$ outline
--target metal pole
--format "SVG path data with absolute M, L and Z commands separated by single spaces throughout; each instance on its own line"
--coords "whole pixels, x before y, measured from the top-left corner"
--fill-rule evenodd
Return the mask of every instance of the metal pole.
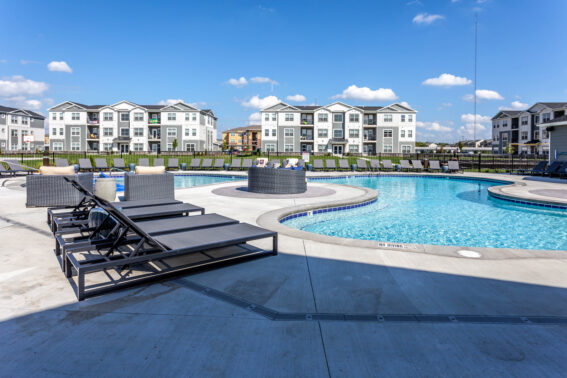
M 482 158 L 481 160 L 481 155 L 482 154 L 478 153 L 478 172 L 481 172 L 481 164 Z

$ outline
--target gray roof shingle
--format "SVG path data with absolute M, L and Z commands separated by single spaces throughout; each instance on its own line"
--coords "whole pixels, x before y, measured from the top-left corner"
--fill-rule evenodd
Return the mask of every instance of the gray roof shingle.
M 45 116 L 42 115 L 38 113 L 34 112 L 30 110 L 17 108 L 9 107 L 4 106 L 0 105 L 0 112 L 3 112 L 8 113 L 17 110 L 21 110 L 26 112 L 30 114 L 32 117 L 41 119 L 45 119 Z

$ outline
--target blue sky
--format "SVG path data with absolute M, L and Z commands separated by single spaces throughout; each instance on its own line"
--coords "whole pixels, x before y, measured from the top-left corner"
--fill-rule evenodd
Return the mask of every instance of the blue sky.
M 386 105 L 393 102 L 406 102 L 418 111 L 417 140 L 450 141 L 470 138 L 474 120 L 472 116 L 474 13 L 478 12 L 478 95 L 478 136 L 490 136 L 489 118 L 501 108 L 521 108 L 538 101 L 567 101 L 567 52 L 565 48 L 567 0 L 530 1 L 524 0 L 409 0 L 355 2 L 324 1 L 154 2 L 124 1 L 120 2 L 0 1 L 2 23 L 0 61 L 0 105 L 29 107 L 45 114 L 50 105 L 69 100 L 90 104 L 114 103 L 123 99 L 143 104 L 180 99 L 203 108 L 212 108 L 218 117 L 220 130 L 256 122 L 258 108 L 279 99 L 294 104 L 326 104 L 337 100 L 356 105 Z

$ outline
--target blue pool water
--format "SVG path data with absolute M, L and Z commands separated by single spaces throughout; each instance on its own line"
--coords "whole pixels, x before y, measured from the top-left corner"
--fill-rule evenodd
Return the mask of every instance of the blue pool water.
M 176 189 L 220 183 L 229 181 L 233 181 L 246 179 L 246 177 L 230 176 L 225 176 L 217 175 L 219 176 L 209 175 L 175 175 L 174 180 L 174 184 Z M 113 176 L 116 180 L 117 187 L 117 191 L 120 192 L 124 191 L 124 180 L 123 176 Z
M 362 186 L 379 190 L 378 200 L 373 204 L 355 209 L 299 217 L 285 221 L 285 225 L 310 232 L 346 238 L 420 244 L 502 248 L 560 250 L 567 250 L 567 211 L 513 203 L 488 196 L 487 187 L 503 184 L 489 181 L 425 177 L 353 177 L 328 180 L 324 182 Z

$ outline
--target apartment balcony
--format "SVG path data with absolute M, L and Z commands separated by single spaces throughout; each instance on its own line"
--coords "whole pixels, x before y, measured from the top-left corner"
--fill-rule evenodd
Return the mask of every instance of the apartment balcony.
M 376 122 L 372 123 L 364 123 L 363 126 L 365 128 L 375 128 L 377 127 Z
M 87 134 L 87 138 L 85 139 L 90 140 L 99 140 L 99 134 L 97 133 L 89 133 L 91 134 Z
M 148 141 L 160 141 L 161 139 L 161 134 L 150 134 L 148 137 Z
M 333 144 L 346 144 L 347 142 L 348 141 L 344 138 L 332 138 L 331 140 L 330 138 L 330 143 Z
M 87 119 L 87 124 L 90 125 L 99 125 L 99 120 L 97 119 Z
M 314 141 L 312 136 L 301 136 L 300 139 L 301 142 L 312 142 Z
M 376 136 L 364 136 L 363 141 L 364 142 L 375 142 L 376 140 Z
M 129 136 L 118 136 L 113 139 L 114 144 L 115 143 L 129 143 L 131 141 L 131 137 Z
M 148 121 L 148 125 L 151 126 L 160 126 L 161 124 L 161 120 L 159 119 L 149 119 Z

